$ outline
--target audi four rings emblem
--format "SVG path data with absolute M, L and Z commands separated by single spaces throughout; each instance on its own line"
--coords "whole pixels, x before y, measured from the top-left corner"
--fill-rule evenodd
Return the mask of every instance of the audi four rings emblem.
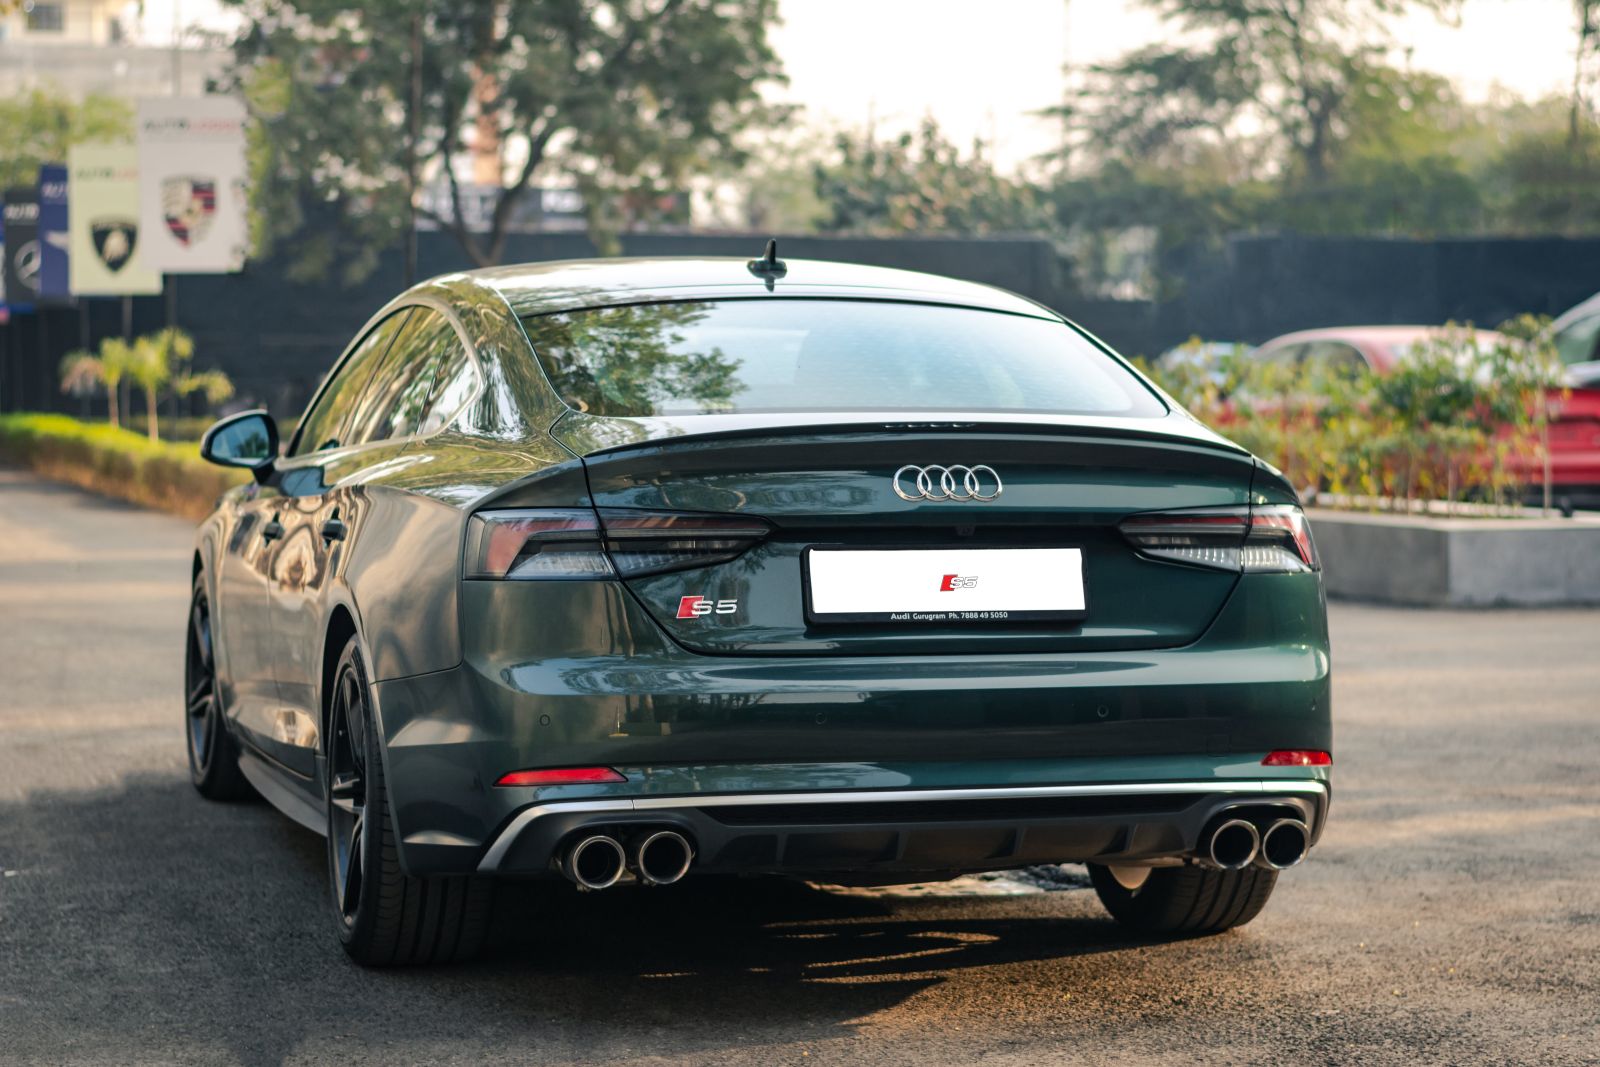
M 894 492 L 902 499 L 908 501 L 993 501 L 1003 492 L 1003 483 L 994 469 L 986 465 L 917 466 L 908 464 L 895 471 L 892 484 Z

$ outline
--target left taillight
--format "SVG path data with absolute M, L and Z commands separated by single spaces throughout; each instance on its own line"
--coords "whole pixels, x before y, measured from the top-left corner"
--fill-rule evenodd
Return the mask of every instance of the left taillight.
M 605 553 L 597 515 L 590 509 L 521 509 L 483 511 L 472 515 L 468 525 L 464 572 L 466 578 L 524 580 L 576 580 L 614 577 L 614 571 Z
M 1223 570 L 1250 573 L 1290 573 L 1320 570 L 1320 563 L 1303 510 L 1293 505 L 1259 505 L 1252 507 L 1195 509 L 1134 515 L 1118 525 L 1124 537 L 1146 557 Z
M 478 579 L 549 580 L 637 577 L 705 566 L 734 559 L 768 536 L 771 527 L 760 520 L 676 513 L 606 509 L 598 513 L 588 509 L 510 509 L 478 512 L 469 520 L 464 576 Z

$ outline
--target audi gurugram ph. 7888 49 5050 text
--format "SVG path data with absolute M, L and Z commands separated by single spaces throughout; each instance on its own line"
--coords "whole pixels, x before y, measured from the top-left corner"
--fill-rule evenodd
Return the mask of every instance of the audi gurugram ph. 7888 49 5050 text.
M 700 873 L 790 873 L 836 883 L 896 884 L 1041 863 L 1084 862 L 1110 915 L 1146 934 L 1212 933 L 1249 921 L 1322 832 L 1330 802 L 1329 652 L 1320 564 L 1294 490 L 1276 471 L 1199 424 L 1109 349 L 1050 310 L 1002 290 L 916 273 L 777 258 L 772 247 L 758 260 L 602 260 L 496 268 L 443 276 L 409 289 L 376 314 L 337 361 L 283 449 L 267 413 L 235 414 L 207 432 L 204 455 L 254 472 L 198 529 L 187 645 L 187 732 L 193 784 L 209 798 L 254 791 L 326 838 L 333 916 L 345 949 L 364 964 L 462 959 L 483 943 L 495 878 L 564 878 L 584 889 L 666 885 Z

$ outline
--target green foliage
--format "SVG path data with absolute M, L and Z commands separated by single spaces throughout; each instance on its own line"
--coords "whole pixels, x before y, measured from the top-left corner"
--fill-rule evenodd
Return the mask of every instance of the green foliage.
M 1600 233 L 1600 136 L 1600 123 L 1586 117 L 1572 127 L 1565 101 L 1550 98 L 1531 104 L 1514 103 L 1505 109 L 1503 125 L 1509 132 L 1503 150 L 1487 169 L 1487 179 L 1493 187 L 1505 228 L 1514 232 L 1576 235 Z
M 80 143 L 129 141 L 133 134 L 133 111 L 126 101 L 106 94 L 91 93 L 80 102 L 59 92 L 37 88 L 13 97 L 0 98 L 0 187 L 36 184 L 41 164 L 65 162 L 68 147 Z
M 442 177 L 458 189 L 450 161 L 463 155 L 468 139 L 497 148 L 498 186 L 488 232 L 472 232 L 460 203 L 433 217 L 479 265 L 500 261 L 513 212 L 532 184 L 559 178 L 582 191 L 593 231 L 602 242 L 628 221 L 626 203 L 648 203 L 658 192 L 681 191 L 711 157 L 738 157 L 737 133 L 772 116 L 760 97 L 761 84 L 782 79 L 767 31 L 776 18 L 776 0 L 621 0 L 611 3 L 384 0 L 354 8 L 339 0 L 229 0 L 245 24 L 236 42 L 233 81 L 242 87 L 256 121 L 249 154 L 256 191 L 256 236 L 261 249 L 290 238 L 300 277 L 321 277 L 338 267 L 347 281 L 371 271 L 375 253 L 401 237 L 411 177 Z M 406 160 L 414 122 L 417 131 L 415 172 Z
M 836 232 L 989 234 L 1047 229 L 1051 220 L 1042 198 L 1032 186 L 998 175 L 979 141 L 966 157 L 944 136 L 932 118 L 925 120 L 916 134 L 907 133 L 887 142 L 867 136 L 841 134 L 835 144 L 837 159 L 814 166 L 816 196 L 827 206 L 826 227 Z
M 1272 463 L 1311 495 L 1323 493 L 1410 508 L 1418 499 L 1519 501 L 1541 468 L 1547 421 L 1547 399 L 1560 390 L 1560 367 L 1546 319 L 1523 315 L 1490 334 L 1451 324 L 1419 344 L 1386 374 L 1260 362 L 1238 351 L 1211 367 L 1181 361 L 1157 366 L 1148 371 L 1190 413 Z
M 1483 105 L 1468 104 L 1445 78 L 1401 67 L 1389 19 L 1408 8 L 1453 13 L 1454 0 L 1142 0 L 1172 31 L 1161 41 L 1085 70 L 1073 99 L 1051 113 L 1066 119 L 1070 133 L 1057 158 L 1064 164 L 1052 193 L 1056 214 L 1085 279 L 1107 292 L 1141 268 L 1116 254 L 1131 230 L 1151 233 L 1154 259 L 1190 242 L 1212 243 L 1238 231 L 1433 236 L 1490 232 L 1521 234 L 1594 233 L 1600 225 L 1600 126 L 1586 92 L 1600 48 L 1596 0 L 1573 0 L 1579 28 L 1579 52 L 1571 96 L 1528 103 L 1500 96 Z
M 97 387 L 103 387 L 107 392 L 109 420 L 112 426 L 120 426 L 119 405 L 119 386 L 124 379 L 129 377 L 136 357 L 133 346 L 119 338 L 109 337 L 102 340 L 98 355 L 82 350 L 71 351 L 63 358 L 60 368 L 63 392 L 80 396 L 91 395 Z
M 1347 118 L 1360 99 L 1386 44 L 1383 17 L 1413 7 L 1441 10 L 1456 6 L 1453 0 L 1142 0 L 1175 31 L 1170 41 L 1137 49 L 1112 63 L 1089 67 L 1087 84 L 1068 110 L 1096 151 L 1122 158 L 1187 163 L 1207 149 L 1226 149 L 1242 173 L 1277 168 L 1288 178 L 1319 182 L 1328 176 L 1336 146 L 1347 133 Z
M 235 390 L 230 379 L 220 370 L 193 371 L 188 365 L 194 354 L 194 344 L 188 334 L 178 328 L 167 328 L 129 342 L 113 337 L 102 340 L 98 356 L 79 349 L 63 358 L 60 370 L 63 392 L 79 395 L 91 394 L 97 385 L 106 388 L 110 421 L 114 427 L 119 425 L 118 386 L 126 378 L 145 392 L 148 436 L 151 441 L 159 440 L 158 399 L 163 390 L 181 397 L 201 392 L 213 406 L 230 398 Z
M 218 495 L 248 479 L 248 473 L 214 466 L 200 459 L 196 446 L 155 442 L 144 436 L 104 424 L 87 424 L 65 416 L 36 414 L 0 414 L 0 458 L 28 466 L 42 474 L 118 498 L 197 519 L 210 512 Z

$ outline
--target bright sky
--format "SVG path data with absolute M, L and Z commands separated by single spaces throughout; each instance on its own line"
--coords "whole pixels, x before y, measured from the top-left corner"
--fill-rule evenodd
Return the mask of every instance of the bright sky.
M 861 128 L 872 120 L 881 133 L 913 127 L 928 112 L 959 142 L 977 135 L 994 143 L 1000 164 L 1010 168 L 1054 147 L 1050 123 L 1028 114 L 1062 98 L 1062 63 L 1085 64 L 1111 60 L 1123 52 L 1159 39 L 1163 24 L 1133 0 L 781 0 L 785 24 L 777 33 L 777 45 L 791 79 L 783 99 L 804 104 L 810 118 Z M 1564 91 L 1570 74 L 1574 36 L 1571 0 L 1466 0 L 1457 29 L 1425 14 L 1411 14 L 1395 27 L 1397 40 L 1414 48 L 1412 64 L 1456 79 L 1470 99 L 1482 98 L 1496 82 L 1524 96 Z
M 871 121 L 882 134 L 912 128 L 929 112 L 958 143 L 979 136 L 994 143 L 1000 165 L 1011 169 L 1054 146 L 1051 124 L 1028 114 L 1062 98 L 1062 63 L 1085 64 L 1106 60 L 1159 38 L 1163 26 L 1134 0 L 781 0 L 784 23 L 775 40 L 790 77 L 790 86 L 773 98 L 804 104 L 808 122 L 860 128 Z M 1525 97 L 1565 91 L 1571 71 L 1574 37 L 1571 0 L 1465 0 L 1458 27 L 1443 24 L 1431 15 L 1413 13 L 1397 25 L 1396 39 L 1413 49 L 1412 65 L 1455 78 L 1469 98 L 1480 99 L 1497 83 Z M 181 23 L 225 27 L 232 21 L 216 0 L 144 0 L 144 32 L 151 43 L 170 42 L 175 10 Z

